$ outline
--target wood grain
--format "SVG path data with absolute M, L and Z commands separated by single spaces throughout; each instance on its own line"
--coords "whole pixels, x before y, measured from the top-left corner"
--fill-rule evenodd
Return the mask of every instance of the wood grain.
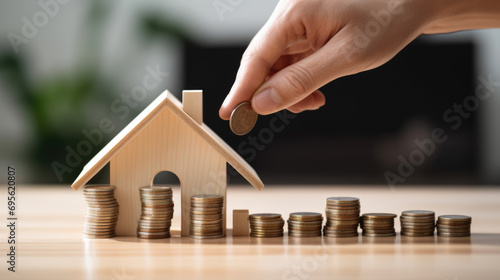
M 165 111 L 165 105 L 174 114 L 209 144 L 219 152 L 231 166 L 237 170 L 252 186 L 259 190 L 263 189 L 264 185 L 260 178 L 252 167 L 235 151 L 205 124 L 200 125 L 182 109 L 182 104 L 167 89 L 159 96 L 128 125 L 121 131 L 100 151 L 94 156 L 88 164 L 84 166 L 83 170 L 72 185 L 73 190 L 77 190 L 87 183 L 100 170 L 130 141 L 135 137 L 154 119 L 162 112 Z
M 193 194 L 217 194 L 225 196 L 226 192 L 226 162 L 230 164 L 257 189 L 261 190 L 264 186 L 254 169 L 238 154 L 207 126 L 202 122 L 202 91 L 184 91 L 186 101 L 185 108 L 170 92 L 166 91 L 157 98 L 98 153 L 85 167 L 72 186 L 73 190 L 77 190 L 86 183 L 108 162 L 110 162 L 110 184 L 116 187 L 115 195 L 121 207 L 116 232 L 119 236 L 134 236 L 136 232 L 138 219 L 140 215 L 140 198 L 138 189 L 143 186 L 151 186 L 155 176 L 162 171 L 169 171 L 177 175 L 181 185 L 182 223 L 181 232 L 182 236 L 189 236 L 189 223 L 190 199 Z M 223 215 L 224 235 L 226 222 L 226 211 L 224 208 Z
M 203 92 L 200 90 L 183 90 L 182 95 L 183 96 L 182 101 L 183 110 L 200 125 L 203 123 Z
M 83 240 L 82 235 L 84 224 L 85 203 L 81 192 L 75 193 L 67 186 L 28 186 L 20 185 L 18 191 L 18 272 L 7 272 L 5 260 L 0 265 L 0 279 L 76 279 L 130 280 L 149 279 L 391 279 L 446 279 L 450 280 L 479 279 L 498 279 L 500 272 L 500 188 L 437 186 L 405 186 L 394 189 L 384 186 L 269 186 L 261 192 L 242 186 L 229 186 L 227 209 L 249 209 L 250 213 L 263 212 L 277 212 L 288 218 L 289 213 L 299 211 L 323 212 L 326 198 L 330 196 L 355 196 L 360 198 L 362 212 L 398 212 L 410 209 L 428 209 L 436 211 L 436 215 L 447 214 L 464 214 L 472 216 L 472 236 L 468 238 L 451 238 L 430 237 L 414 239 L 397 236 L 393 238 L 349 238 L 345 239 L 315 238 L 300 239 L 287 237 L 264 239 L 248 237 L 232 237 L 230 233 L 223 239 L 201 241 L 179 236 L 181 221 L 179 188 L 174 189 L 175 213 L 173 223 L 173 238 L 158 240 L 141 240 L 135 237 L 124 237 L 102 240 Z M 7 229 L 4 225 L 0 229 L 0 248 L 5 254 Z M 0 205 L 6 206 L 6 190 L 0 193 Z M 228 211 L 228 228 L 232 227 L 232 211 Z M 0 211 L 0 219 L 6 221 L 6 211 Z M 396 230 L 400 229 L 396 218 Z
M 187 124 L 208 143 L 222 154 L 226 161 L 254 187 L 259 190 L 263 190 L 264 185 L 260 178 L 253 168 L 235 151 L 221 138 L 204 123 L 201 125 L 196 125 L 196 122 L 183 111 L 180 101 L 175 98 L 172 94 L 168 94 L 167 97 L 168 98 L 167 107 L 178 117 Z
M 249 219 L 249 210 L 247 209 L 234 209 L 233 212 L 233 228 L 232 235 L 235 236 L 249 236 L 250 234 Z
M 177 175 L 180 181 L 182 232 L 183 236 L 189 236 L 190 200 L 193 194 L 213 194 L 226 195 L 226 160 L 219 152 L 206 142 L 204 138 L 187 126 L 174 114 L 169 110 L 164 110 L 139 134 L 132 140 L 118 153 L 112 158 L 110 165 L 110 184 L 116 186 L 115 194 L 120 206 L 120 211 L 116 231 L 118 235 L 131 236 L 136 234 L 137 224 L 140 214 L 140 202 L 139 187 L 151 185 L 155 175 L 162 171 L 169 171 Z M 224 208 L 223 214 L 225 227 L 226 212 Z M 179 195 L 179 190 L 173 195 Z

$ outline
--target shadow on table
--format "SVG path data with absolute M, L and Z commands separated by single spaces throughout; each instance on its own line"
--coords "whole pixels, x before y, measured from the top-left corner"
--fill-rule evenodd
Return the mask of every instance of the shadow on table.
M 140 242 L 182 244 L 209 244 L 219 245 L 223 244 L 238 245 L 275 245 L 302 246 L 335 245 L 372 244 L 379 244 L 384 245 L 391 244 L 414 245 L 424 245 L 435 244 L 439 246 L 447 244 L 467 245 L 483 245 L 500 247 L 500 234 L 488 233 L 475 233 L 470 237 L 442 237 L 438 236 L 418 237 L 411 237 L 398 235 L 393 237 L 370 237 L 362 236 L 345 238 L 319 237 L 314 237 L 302 238 L 285 236 L 273 238 L 258 238 L 247 236 L 232 237 L 232 231 L 228 229 L 226 238 L 208 239 L 195 239 L 188 237 L 180 237 L 180 231 L 173 229 L 171 238 L 159 239 L 142 239 L 135 237 L 116 237 L 112 239 L 121 242 Z

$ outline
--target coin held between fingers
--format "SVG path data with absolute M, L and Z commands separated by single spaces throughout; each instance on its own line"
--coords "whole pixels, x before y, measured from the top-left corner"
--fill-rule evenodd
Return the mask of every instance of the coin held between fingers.
M 244 135 L 251 131 L 255 125 L 257 121 L 258 115 L 252 108 L 250 102 L 246 101 L 247 102 L 240 103 L 232 112 L 230 119 L 230 128 L 233 133 L 240 136 Z

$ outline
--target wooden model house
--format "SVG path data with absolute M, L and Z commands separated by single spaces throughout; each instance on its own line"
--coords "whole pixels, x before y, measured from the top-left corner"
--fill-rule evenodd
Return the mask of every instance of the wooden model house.
M 110 161 L 110 184 L 116 187 L 115 195 L 120 206 L 118 222 L 116 230 L 117 235 L 126 236 L 135 236 L 140 212 L 140 201 L 139 188 L 143 186 L 151 186 L 154 178 L 160 171 L 169 171 L 177 175 L 180 181 L 181 189 L 181 236 L 189 236 L 190 202 L 191 196 L 197 194 L 218 194 L 226 196 L 227 179 L 226 162 L 232 166 L 252 185 L 260 191 L 264 186 L 258 175 L 248 163 L 207 126 L 203 123 L 202 114 L 202 91 L 183 91 L 183 104 L 169 92 L 165 91 L 107 144 L 84 168 L 82 172 L 72 185 L 73 190 L 77 190 L 86 184 L 101 169 Z M 223 225 L 226 229 L 226 209 L 224 208 Z

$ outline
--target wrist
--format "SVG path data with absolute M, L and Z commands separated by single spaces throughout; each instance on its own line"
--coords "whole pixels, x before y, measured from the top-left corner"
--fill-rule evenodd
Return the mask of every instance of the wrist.
M 423 27 L 422 32 L 429 34 L 453 32 L 463 30 L 500 27 L 500 1 L 496 0 L 408 0 L 411 1 L 416 1 L 421 8 L 421 11 L 429 12 L 426 23 Z

